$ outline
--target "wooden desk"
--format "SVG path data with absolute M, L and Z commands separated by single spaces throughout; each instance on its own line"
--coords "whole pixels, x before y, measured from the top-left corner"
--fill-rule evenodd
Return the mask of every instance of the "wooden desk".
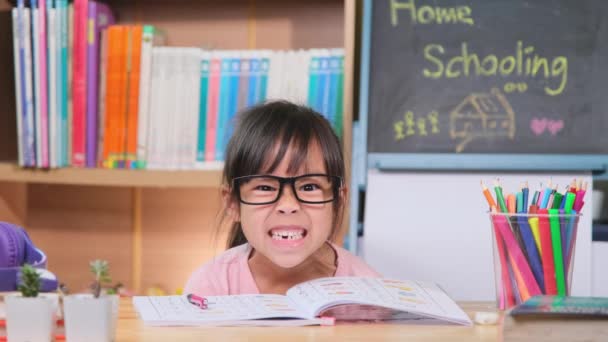
M 137 317 L 130 300 L 123 297 L 121 303 L 117 333 L 117 342 L 144 341 L 201 341 L 205 339 L 222 342 L 235 341 L 286 341 L 290 342 L 301 341 L 391 341 L 499 341 L 501 328 L 500 324 L 487 326 L 475 325 L 471 327 L 447 325 L 428 326 L 424 325 L 384 324 L 345 324 L 333 326 L 287 327 L 146 327 Z M 490 311 L 495 309 L 493 303 L 459 303 L 464 310 L 471 315 L 476 311 Z

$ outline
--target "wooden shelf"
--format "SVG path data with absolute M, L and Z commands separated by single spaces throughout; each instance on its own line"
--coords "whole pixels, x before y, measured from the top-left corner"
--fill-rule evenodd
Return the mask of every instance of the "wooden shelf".
M 13 163 L 5 162 L 0 162 L 0 181 L 32 183 L 103 186 L 136 187 L 210 187 L 218 187 L 221 181 L 222 163 L 211 163 L 207 168 L 199 170 L 177 170 L 173 171 L 149 170 L 127 170 L 105 169 L 65 168 L 49 170 L 20 168 Z

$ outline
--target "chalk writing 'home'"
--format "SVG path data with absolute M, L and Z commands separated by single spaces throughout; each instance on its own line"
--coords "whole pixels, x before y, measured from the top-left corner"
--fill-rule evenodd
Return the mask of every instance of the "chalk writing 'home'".
M 414 0 L 390 0 L 391 22 L 393 26 L 397 26 L 400 22 L 399 14 L 403 11 L 409 11 L 412 23 L 415 24 L 455 24 L 459 23 L 471 25 L 474 25 L 474 21 L 471 17 L 472 9 L 468 6 L 458 6 L 454 7 L 438 6 L 431 6 L 425 5 L 417 7 Z

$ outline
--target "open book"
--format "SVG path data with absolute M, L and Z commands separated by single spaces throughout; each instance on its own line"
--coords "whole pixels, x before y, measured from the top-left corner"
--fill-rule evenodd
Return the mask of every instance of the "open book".
M 333 277 L 316 279 L 296 285 L 288 290 L 286 295 L 255 295 L 207 296 L 207 309 L 202 309 L 190 303 L 185 295 L 181 296 L 147 297 L 140 296 L 132 298 L 135 308 L 146 325 L 161 326 L 215 325 L 264 325 L 287 326 L 314 325 L 331 325 L 336 320 L 411 320 L 432 319 L 438 322 L 447 322 L 465 325 L 472 325 L 470 319 L 446 293 L 436 285 L 431 283 L 375 278 L 351 277 Z

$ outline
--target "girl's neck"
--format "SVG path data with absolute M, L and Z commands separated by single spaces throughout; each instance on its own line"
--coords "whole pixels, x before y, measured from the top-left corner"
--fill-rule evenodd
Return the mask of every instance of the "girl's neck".
M 252 275 L 260 293 L 265 294 L 285 294 L 289 288 L 299 283 L 318 278 L 325 277 L 329 277 L 335 274 L 337 266 L 337 258 L 336 251 L 329 243 L 325 243 L 312 255 L 304 262 L 292 268 L 283 268 L 275 264 L 260 253 L 258 253 L 253 250 L 248 262 Z

